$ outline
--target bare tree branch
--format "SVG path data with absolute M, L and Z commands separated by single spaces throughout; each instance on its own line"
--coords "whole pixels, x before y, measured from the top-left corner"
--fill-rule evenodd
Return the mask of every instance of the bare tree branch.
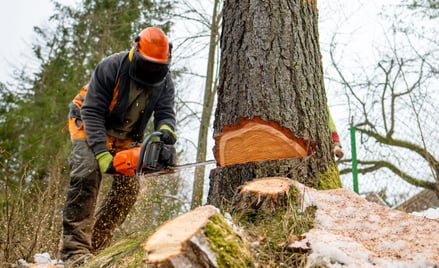
M 371 172 L 376 171 L 382 168 L 386 168 L 396 174 L 400 177 L 405 181 L 415 186 L 420 187 L 431 190 L 436 192 L 438 189 L 437 183 L 424 180 L 420 180 L 414 177 L 403 171 L 391 163 L 387 161 L 358 161 L 358 163 L 369 167 L 357 169 L 360 174 L 365 174 Z M 340 174 L 347 174 L 352 172 L 352 169 L 348 168 L 340 171 Z

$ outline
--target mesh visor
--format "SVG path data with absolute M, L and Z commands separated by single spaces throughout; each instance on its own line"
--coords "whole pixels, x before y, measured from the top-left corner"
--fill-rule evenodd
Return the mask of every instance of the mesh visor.
M 169 67 L 167 63 L 159 63 L 148 60 L 139 53 L 136 48 L 130 65 L 129 74 L 132 79 L 141 84 L 145 85 L 149 85 L 157 83 L 162 81 L 166 76 L 169 70 Z

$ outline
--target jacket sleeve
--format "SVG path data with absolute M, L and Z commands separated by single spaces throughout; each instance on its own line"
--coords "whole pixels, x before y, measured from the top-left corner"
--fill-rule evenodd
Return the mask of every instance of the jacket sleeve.
M 81 117 L 83 121 L 88 144 L 96 155 L 107 150 L 106 141 L 106 134 L 105 119 L 109 112 L 109 106 L 113 97 L 113 93 L 116 83 L 119 58 L 118 54 L 116 54 L 106 58 L 98 64 L 94 72 L 90 81 L 86 97 L 81 110 Z
M 166 81 L 164 88 L 159 97 L 156 103 L 154 110 L 154 127 L 157 131 L 161 126 L 165 124 L 175 130 L 176 124 L 175 113 L 174 108 L 175 98 L 174 85 L 171 76 L 170 71 L 167 76 Z

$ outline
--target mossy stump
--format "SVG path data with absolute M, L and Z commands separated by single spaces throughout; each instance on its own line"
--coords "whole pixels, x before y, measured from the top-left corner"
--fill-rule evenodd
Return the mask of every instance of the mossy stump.
M 217 208 L 209 205 L 200 207 L 181 215 L 167 222 L 158 228 L 142 245 L 146 255 L 144 261 L 147 267 L 170 267 L 174 268 L 187 267 L 202 267 L 206 268 L 235 267 L 252 267 L 249 247 L 224 219 Z

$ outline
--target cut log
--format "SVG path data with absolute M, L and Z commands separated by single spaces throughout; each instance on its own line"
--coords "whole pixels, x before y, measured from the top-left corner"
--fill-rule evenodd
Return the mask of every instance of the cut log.
M 288 129 L 282 127 L 275 122 L 268 122 L 263 120 L 258 117 L 251 119 L 242 119 L 238 125 L 234 126 L 223 127 L 222 134 L 215 137 L 215 156 L 218 166 L 222 166 L 258 161 L 299 157 L 304 157 L 310 154 L 310 149 L 305 140 L 294 136 Z
M 283 177 L 273 177 L 271 178 L 265 178 L 257 179 L 247 182 L 239 187 L 239 191 L 233 199 L 232 208 L 233 213 L 241 213 L 258 215 L 262 217 L 276 213 L 281 209 L 286 208 L 288 204 L 290 194 L 295 193 L 293 184 L 293 180 Z
M 142 246 L 146 252 L 147 256 L 145 260 L 147 264 L 162 264 L 167 263 L 168 267 L 182 267 L 193 262 L 201 264 L 203 258 L 207 263 L 205 267 L 217 267 L 216 260 L 216 254 L 208 249 L 203 248 L 203 243 L 199 243 L 203 238 L 199 235 L 202 229 L 208 222 L 210 217 L 218 213 L 218 210 L 212 206 L 201 207 L 180 216 L 164 224 L 151 236 L 148 239 Z M 198 251 L 204 255 L 201 259 L 198 254 L 190 254 Z
M 145 241 L 142 246 L 146 253 L 145 261 L 148 267 L 238 267 L 246 267 L 251 266 L 249 247 L 232 229 L 230 225 L 224 220 L 218 209 L 212 206 L 199 207 L 189 212 L 179 216 L 159 227 L 154 234 Z

